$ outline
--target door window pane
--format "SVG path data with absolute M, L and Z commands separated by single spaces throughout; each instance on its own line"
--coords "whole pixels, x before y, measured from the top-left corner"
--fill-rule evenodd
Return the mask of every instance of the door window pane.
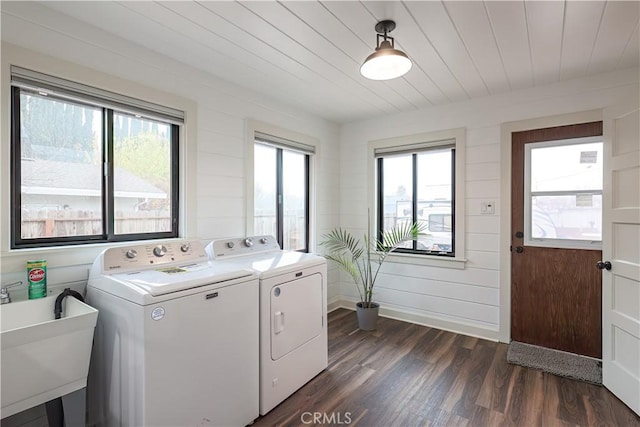
M 577 240 L 602 241 L 602 194 L 580 194 L 578 195 L 548 196 L 533 196 L 531 201 L 532 209 L 532 238 L 545 239 L 551 238 Z
M 306 163 L 304 154 L 283 150 L 283 165 L 282 169 L 283 179 L 283 250 L 304 250 L 306 246 Z
M 171 231 L 172 209 L 171 196 L 172 192 L 171 153 L 171 125 L 140 117 L 115 113 L 114 118 L 114 191 L 115 234 L 124 234 L 167 232 Z
M 276 190 L 277 167 L 276 156 L 276 148 L 260 144 L 256 144 L 254 150 L 254 230 L 257 235 L 270 235 L 277 236 L 277 213 Z
M 533 246 L 572 248 L 591 248 L 598 249 L 602 236 L 603 142 L 595 138 L 585 138 L 578 140 L 553 141 L 525 144 L 526 167 L 525 174 L 525 230 L 525 244 Z
M 534 148 L 531 149 L 531 192 L 590 190 L 602 189 L 603 171 L 602 167 L 603 147 L 602 142 Z
M 20 93 L 20 195 L 21 199 L 20 234 L 22 239 L 101 235 L 103 231 L 102 212 L 102 159 L 101 154 L 102 128 L 101 109 L 24 91 Z

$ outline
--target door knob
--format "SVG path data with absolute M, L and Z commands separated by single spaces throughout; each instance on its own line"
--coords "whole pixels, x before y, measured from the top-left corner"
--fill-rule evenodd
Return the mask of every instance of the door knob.
M 516 248 L 515 248 L 517 253 L 522 253 L 524 252 L 524 248 L 521 246 L 516 246 Z
M 603 270 L 604 269 L 608 271 L 611 270 L 612 266 L 611 262 L 609 261 L 599 261 L 596 263 L 596 267 L 601 270 Z

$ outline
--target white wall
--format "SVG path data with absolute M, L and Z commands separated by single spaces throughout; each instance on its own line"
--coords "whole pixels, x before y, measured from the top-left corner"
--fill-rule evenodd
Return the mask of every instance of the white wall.
M 264 98 L 260 95 L 246 90 L 75 20 L 43 8 L 33 14 L 34 5 L 29 3 L 13 3 L 10 14 L 2 14 L 2 98 L 0 109 L 2 124 L 0 168 L 2 172 L 1 185 L 0 229 L 2 233 L 0 252 L 0 280 L 4 283 L 15 278 L 25 281 L 26 259 L 47 258 L 49 262 L 49 285 L 73 282 L 82 285 L 87 278 L 89 263 L 105 245 L 91 245 L 79 250 L 9 250 L 9 113 L 9 65 L 14 64 L 71 79 L 78 78 L 81 82 L 128 94 L 176 101 L 186 112 L 186 141 L 188 148 L 183 164 L 188 185 L 183 188 L 183 196 L 188 208 L 183 214 L 186 236 L 207 241 L 216 238 L 245 235 L 246 229 L 245 188 L 245 128 L 247 119 L 253 119 L 318 139 L 320 144 L 314 164 L 317 178 L 315 223 L 318 235 L 337 225 L 339 220 L 339 168 L 338 153 L 339 127 L 334 124 Z M 27 8 L 36 19 L 24 20 L 19 18 L 22 8 Z M 329 298 L 337 299 L 338 288 L 329 286 Z M 25 296 L 19 291 L 12 291 L 17 298 Z
M 402 263 L 389 263 L 383 266 L 383 274 L 374 290 L 374 299 L 382 304 L 381 313 L 389 316 L 492 339 L 508 339 L 508 322 L 501 324 L 501 317 L 509 314 L 500 311 L 506 307 L 504 300 L 505 290 L 508 285 L 508 266 L 504 259 L 509 247 L 503 243 L 508 237 L 508 227 L 501 235 L 501 223 L 509 222 L 509 206 L 501 206 L 501 187 L 509 188 L 508 162 L 502 159 L 501 129 L 511 122 L 598 109 L 611 105 L 631 94 L 638 94 L 638 69 L 630 69 L 501 95 L 468 101 L 344 125 L 341 129 L 341 225 L 359 233 L 364 232 L 372 182 L 368 177 L 368 141 L 457 128 L 466 128 L 465 213 L 466 264 L 464 270 Z M 353 284 L 345 277 L 341 277 L 341 305 L 351 308 L 357 294 Z M 481 215 L 479 211 L 481 201 L 495 201 L 496 211 L 495 215 Z
M 8 65 L 16 61 L 22 66 L 44 72 L 50 68 L 71 77 L 78 76 L 87 84 L 101 82 L 113 89 L 132 90 L 162 99 L 175 100 L 187 110 L 187 142 L 191 144 L 186 165 L 189 174 L 185 197 L 189 207 L 186 216 L 187 236 L 209 239 L 244 234 L 246 229 L 245 128 L 247 119 L 254 119 L 313 137 L 321 141 L 317 157 L 316 232 L 318 236 L 338 224 L 360 232 L 365 228 L 369 189 L 367 157 L 367 141 L 466 127 L 466 241 L 466 264 L 463 270 L 404 264 L 387 264 L 376 291 L 376 298 L 383 303 L 387 315 L 495 339 L 500 329 L 501 292 L 504 287 L 504 238 L 500 221 L 508 221 L 501 205 L 502 169 L 501 129 L 504 123 L 603 108 L 630 93 L 638 94 L 638 69 L 626 70 L 500 95 L 338 126 L 263 97 L 70 18 L 29 2 L 11 3 L 11 14 L 2 14 L 2 99 L 0 106 L 2 125 L 0 208 L 0 281 L 24 277 L 24 262 L 33 257 L 49 259 L 49 283 L 84 282 L 87 276 L 88 263 L 101 247 L 81 251 L 8 251 L 8 164 L 9 125 Z M 355 291 L 352 284 L 330 269 L 329 300 L 333 307 L 342 304 L 350 307 Z M 496 215 L 479 215 L 480 201 L 496 201 Z M 21 10 L 28 10 L 32 19 L 20 20 Z

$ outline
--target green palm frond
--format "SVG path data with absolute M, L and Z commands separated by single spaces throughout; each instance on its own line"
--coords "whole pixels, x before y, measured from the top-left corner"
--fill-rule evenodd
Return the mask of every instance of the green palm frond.
M 398 248 L 403 243 L 408 241 L 417 239 L 425 230 L 427 226 L 423 223 L 413 223 L 405 222 L 400 224 L 389 230 L 384 231 L 381 240 L 377 241 L 377 251 L 387 253 Z
M 382 264 L 388 254 L 399 247 L 404 242 L 417 239 L 419 235 L 424 234 L 425 224 L 405 222 L 383 233 L 381 241 L 371 237 L 371 228 L 369 223 L 362 240 L 357 239 L 345 229 L 337 228 L 322 236 L 324 240 L 321 244 L 329 253 L 324 257 L 336 263 L 339 268 L 349 274 L 355 283 L 362 302 L 367 306 L 371 303 L 375 282 Z M 374 269 L 373 263 L 377 264 Z
M 361 256 L 362 256 L 363 249 L 359 240 L 355 239 L 348 231 L 341 228 L 337 228 L 322 236 L 325 240 L 320 244 L 326 247 L 329 252 L 340 253 L 350 253 L 355 260 Z
M 359 281 L 359 271 L 357 265 L 349 258 L 341 254 L 334 255 L 326 255 L 325 258 L 338 264 L 338 266 L 351 275 L 354 281 Z

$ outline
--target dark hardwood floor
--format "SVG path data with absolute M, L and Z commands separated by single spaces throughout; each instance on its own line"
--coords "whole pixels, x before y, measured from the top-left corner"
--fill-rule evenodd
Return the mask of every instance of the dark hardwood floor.
M 520 426 L 558 426 L 581 425 L 640 426 L 640 419 L 604 387 L 579 382 L 506 363 L 507 345 L 380 317 L 376 332 L 364 332 L 357 329 L 355 312 L 339 309 L 329 314 L 329 367 L 265 416 L 256 421 L 255 426 L 351 425 L 364 426 L 423 426 L 427 425 L 476 426 L 511 425 Z

